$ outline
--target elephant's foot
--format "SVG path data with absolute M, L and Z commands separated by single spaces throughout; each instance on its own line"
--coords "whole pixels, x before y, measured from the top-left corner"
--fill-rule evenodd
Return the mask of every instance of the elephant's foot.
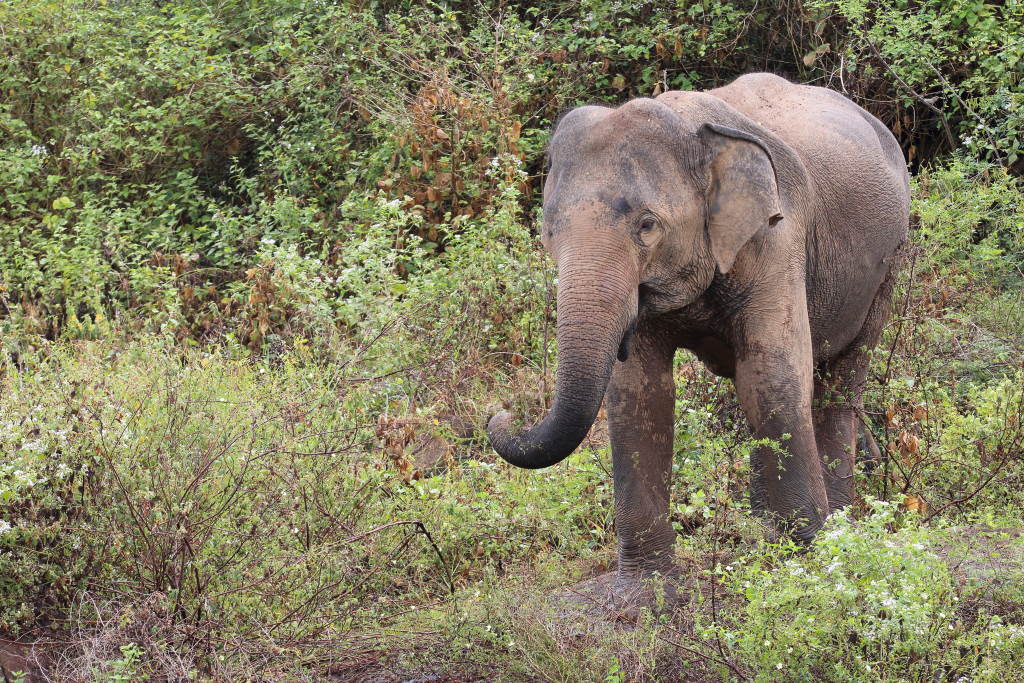
M 680 572 L 674 568 L 664 572 L 647 573 L 612 571 L 578 583 L 563 596 L 577 608 L 581 608 L 591 616 L 616 621 L 635 622 L 645 609 L 654 614 L 668 613 L 689 602 L 689 595 L 681 581 Z
M 822 513 L 818 511 L 808 512 L 792 512 L 785 516 L 765 509 L 752 507 L 751 513 L 762 525 L 765 540 L 770 543 L 780 543 L 786 536 L 800 545 L 805 546 L 811 543 L 819 530 L 823 527 L 829 513 Z

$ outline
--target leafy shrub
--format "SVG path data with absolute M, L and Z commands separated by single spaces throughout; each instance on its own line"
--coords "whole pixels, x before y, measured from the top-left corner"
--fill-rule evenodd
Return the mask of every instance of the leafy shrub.
M 18 326 L 56 339 L 66 322 L 142 314 L 179 339 L 210 339 L 234 331 L 252 344 L 291 334 L 294 315 L 256 321 L 239 313 L 251 269 L 265 267 L 262 239 L 295 249 L 299 257 L 320 260 L 325 281 L 343 275 L 338 256 L 366 234 L 378 202 L 397 202 L 390 230 L 422 238 L 423 255 L 444 251 L 502 199 L 503 185 L 491 165 L 504 154 L 523 163 L 517 189 L 527 214 L 537 198 L 548 129 L 559 113 L 578 104 L 654 94 L 667 88 L 710 87 L 771 62 L 796 79 L 840 85 L 878 114 L 900 135 L 910 156 L 923 159 L 952 144 L 1011 165 L 1020 145 L 1018 54 L 1013 7 L 928 1 L 909 12 L 872 3 L 810 2 L 797 13 L 776 13 L 746 0 L 706 2 L 682 8 L 672 1 L 629 4 L 590 1 L 567 8 L 560 5 L 445 7 L 403 3 L 359 8 L 296 0 L 285 3 L 179 3 L 167 8 L 140 2 L 103 4 L 29 2 L 2 8 L 0 49 L 11 56 L 0 68 L 0 89 L 9 94 L 1 106 L 0 274 Z M 942 142 L 935 113 L 921 102 L 937 96 L 956 140 Z
M 407 478 L 375 444 L 386 443 L 379 421 L 358 408 L 393 380 L 366 383 L 353 380 L 364 368 L 290 359 L 276 368 L 200 352 L 182 362 L 156 347 L 131 345 L 111 359 L 99 347 L 73 356 L 58 353 L 48 360 L 22 359 L 30 375 L 15 371 L 11 379 L 23 389 L 5 394 L 3 449 L 18 455 L 0 470 L 3 517 L 0 599 L 6 631 L 30 626 L 49 609 L 75 601 L 85 592 L 96 606 L 130 599 L 149 604 L 165 637 L 200 654 L 200 633 L 219 633 L 218 642 L 312 642 L 328 633 L 357 632 L 406 609 L 414 595 L 441 597 L 494 564 L 518 561 L 543 548 L 576 554 L 604 540 L 609 486 L 598 468 L 585 466 L 537 479 L 476 459 L 455 470 Z M 431 419 L 409 421 L 416 433 L 433 433 Z M 386 571 L 369 571 L 382 555 L 390 556 Z M 591 502 L 578 505 L 583 489 Z
M 1024 56 L 1024 46 L 1019 39 L 1023 20 L 1018 3 L 961 2 L 937 0 L 913 3 L 902 0 L 894 3 L 866 2 L 862 0 L 813 0 L 808 5 L 816 22 L 815 32 L 823 42 L 813 57 L 830 52 L 825 32 L 833 37 L 834 54 L 828 60 L 856 92 L 879 88 L 899 97 L 904 104 L 926 109 L 939 120 L 932 124 L 943 130 L 949 147 L 963 146 L 973 155 L 1008 164 L 1018 164 L 1024 148 L 1024 98 L 1018 65 Z M 891 125 L 898 136 L 911 123 L 910 117 L 900 116 Z M 908 151 L 912 160 L 921 151 L 912 146 Z
M 900 672 L 899 677 L 924 678 L 937 668 L 938 663 L 925 656 L 945 642 L 957 600 L 948 568 L 929 548 L 929 533 L 909 524 L 894 535 L 888 530 L 896 519 L 896 506 L 875 501 L 872 512 L 855 524 L 844 514 L 833 515 L 814 542 L 810 552 L 781 561 L 770 555 L 764 558 L 751 557 L 721 568 L 730 587 L 745 598 L 740 629 L 726 631 L 723 636 L 763 680 L 774 680 L 782 670 L 788 680 L 875 680 Z
M 916 229 L 908 260 L 894 298 L 896 311 L 873 365 L 876 381 L 869 383 L 866 402 L 882 447 L 889 454 L 881 466 L 870 470 L 865 478 L 872 493 L 886 499 L 897 494 L 915 506 L 968 520 L 974 515 L 992 515 L 1016 506 L 1020 465 L 1024 460 L 1019 426 L 1021 333 L 1024 323 L 1020 315 L 1021 251 L 1020 231 L 1021 189 L 1018 181 L 999 169 L 960 159 L 945 167 L 929 169 L 915 180 Z
M 936 269 L 930 274 L 954 291 L 949 293 L 965 294 L 978 289 L 1012 289 L 1021 283 L 1021 267 L 1024 262 L 1024 239 L 1020 227 L 1024 214 L 1020 201 L 1020 181 L 1001 169 L 957 157 L 946 166 L 930 168 L 915 179 L 915 211 L 917 218 L 917 240 L 923 251 L 920 258 L 925 267 Z

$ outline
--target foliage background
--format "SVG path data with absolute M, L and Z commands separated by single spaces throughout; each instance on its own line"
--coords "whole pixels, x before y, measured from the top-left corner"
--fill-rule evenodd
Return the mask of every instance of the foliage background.
M 299 676 L 369 670 L 385 661 L 463 676 L 496 671 L 506 678 L 673 678 L 757 678 L 780 663 L 795 678 L 1013 677 L 1023 645 L 1014 598 L 936 567 L 950 526 L 1019 527 L 1024 511 L 1021 406 L 1024 238 L 1020 187 L 1024 10 L 1019 0 L 854 0 L 578 2 L 325 2 L 312 0 L 185 2 L 31 0 L 0 5 L 0 622 L 9 639 L 71 643 L 48 653 L 44 668 L 58 678 Z M 608 566 L 614 536 L 606 449 L 600 422 L 588 447 L 557 471 L 528 475 L 495 462 L 476 429 L 501 401 L 536 415 L 551 397 L 555 272 L 533 239 L 551 122 L 571 106 L 718 85 L 757 69 L 843 91 L 894 130 L 915 174 L 914 236 L 885 342 L 876 357 L 865 419 L 886 456 L 861 466 L 861 491 L 893 505 L 859 504 L 865 527 L 843 525 L 803 560 L 757 542 L 743 511 L 748 440 L 727 384 L 680 357 L 674 512 L 697 600 L 685 622 L 649 620 L 632 631 L 567 638 L 524 585 L 557 586 Z M 795 601 L 845 551 L 849 586 L 814 605 Z M 886 563 L 905 568 L 902 584 L 866 577 Z M 828 603 L 848 605 L 847 611 L 811 625 Z M 942 587 L 932 600 L 914 599 L 927 583 Z M 785 622 L 790 651 L 771 648 Z M 789 579 L 766 580 L 784 562 Z M 899 560 L 877 554 L 894 542 Z

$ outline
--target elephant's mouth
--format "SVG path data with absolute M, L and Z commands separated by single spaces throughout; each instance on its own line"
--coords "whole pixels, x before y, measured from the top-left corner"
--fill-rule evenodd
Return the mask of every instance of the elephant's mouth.
M 618 346 L 617 359 L 621 362 L 625 362 L 629 357 L 631 350 L 631 346 L 638 319 L 634 317 L 627 327 Z
M 618 346 L 617 358 L 620 362 L 624 362 L 629 358 L 634 335 L 639 319 L 644 316 L 645 310 L 648 306 L 653 295 L 654 291 L 650 284 L 642 282 L 638 287 L 637 300 L 637 310 L 635 315 L 631 319 L 625 330 Z

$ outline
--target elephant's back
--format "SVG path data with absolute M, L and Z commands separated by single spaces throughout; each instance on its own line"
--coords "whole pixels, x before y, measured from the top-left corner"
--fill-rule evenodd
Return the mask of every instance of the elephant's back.
M 791 147 L 804 163 L 825 214 L 864 214 L 863 200 L 872 200 L 878 219 L 885 223 L 909 213 L 909 180 L 902 152 L 892 133 L 872 115 L 839 93 L 825 88 L 795 84 L 773 74 L 748 74 L 723 87 L 709 92 L 771 132 Z
M 772 74 L 750 74 L 711 92 L 773 134 L 793 150 L 806 167 L 813 215 L 807 228 L 807 265 L 809 310 L 817 349 L 828 347 L 838 353 L 859 329 L 856 318 L 862 319 L 892 263 L 892 257 L 907 237 L 910 205 L 909 180 L 902 152 L 891 132 L 871 114 L 840 94 L 824 88 L 794 84 Z

